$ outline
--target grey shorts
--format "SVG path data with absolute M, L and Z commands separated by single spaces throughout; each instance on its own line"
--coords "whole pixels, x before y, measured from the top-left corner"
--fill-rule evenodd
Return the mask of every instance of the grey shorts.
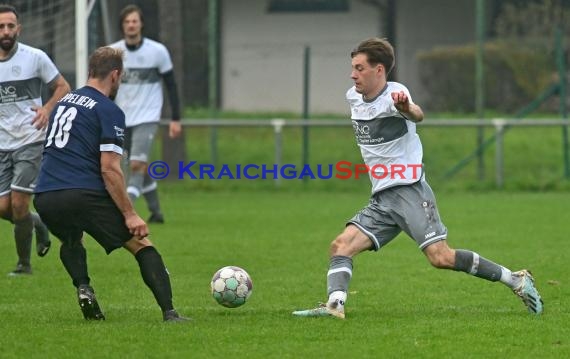
M 13 191 L 28 193 L 32 194 L 34 191 L 35 184 L 39 171 L 44 145 L 42 142 L 24 146 L 16 150 L 10 151 L 0 151 L 0 196 L 4 196 Z
M 372 240 L 375 251 L 387 244 L 399 234 L 402 230 L 416 241 L 421 250 L 433 243 L 447 238 L 447 230 L 439 215 L 434 194 L 427 182 L 423 179 L 413 184 L 393 187 L 374 194 L 370 199 L 369 204 L 348 221 L 347 225 L 352 224 L 356 226 Z
M 126 132 L 125 149 L 128 153 L 129 160 L 132 160 L 144 162 L 148 162 L 153 143 L 159 125 L 156 121 L 151 123 L 144 123 L 128 128 Z

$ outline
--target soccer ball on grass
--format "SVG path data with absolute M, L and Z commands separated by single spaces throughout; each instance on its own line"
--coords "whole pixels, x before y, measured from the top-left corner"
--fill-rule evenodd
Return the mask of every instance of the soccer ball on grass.
M 252 293 L 253 285 L 251 278 L 245 270 L 236 266 L 227 266 L 218 270 L 214 275 L 211 281 L 211 292 L 215 300 L 220 304 L 229 308 L 235 308 L 244 304 Z

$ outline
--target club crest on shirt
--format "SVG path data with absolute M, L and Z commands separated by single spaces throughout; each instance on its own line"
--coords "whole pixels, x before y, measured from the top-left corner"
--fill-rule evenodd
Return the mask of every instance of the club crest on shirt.
M 20 76 L 22 70 L 21 66 L 17 65 L 14 65 L 11 70 L 12 70 L 12 74 L 17 77 Z
M 124 138 L 124 129 L 120 127 L 116 126 L 114 126 L 115 134 L 116 132 L 116 137 L 123 138 Z
M 139 73 L 138 71 L 131 71 L 130 69 L 126 68 L 125 68 L 121 79 L 122 83 L 136 83 L 140 82 Z

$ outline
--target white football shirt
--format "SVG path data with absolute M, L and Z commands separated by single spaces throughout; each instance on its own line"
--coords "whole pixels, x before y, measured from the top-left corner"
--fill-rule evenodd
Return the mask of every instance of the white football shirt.
M 420 139 L 416 132 L 416 124 L 406 119 L 395 107 L 391 96 L 392 92 L 404 91 L 413 104 L 411 97 L 407 88 L 402 84 L 395 82 L 388 82 L 386 86 L 378 96 L 370 101 L 364 101 L 362 95 L 356 92 L 355 87 L 350 88 L 345 95 L 350 106 L 352 123 L 357 143 L 360 148 L 363 160 L 370 170 L 369 175 L 372 185 L 372 194 L 393 186 L 413 183 L 419 181 L 423 173 L 422 166 L 423 151 Z
M 124 39 L 110 45 L 115 48 L 121 48 L 124 52 L 124 73 L 115 102 L 125 113 L 127 127 L 132 127 L 141 123 L 156 122 L 160 120 L 163 103 L 162 74 L 174 69 L 168 50 L 163 44 L 147 38 L 143 38 L 142 44 L 134 50 L 128 50 Z
M 32 125 L 32 121 L 36 114 L 31 108 L 35 106 L 42 107 L 41 93 L 44 84 L 50 85 L 59 75 L 59 71 L 46 53 L 39 49 L 20 43 L 16 43 L 17 48 L 11 57 L 0 62 L 0 151 L 11 151 L 28 144 L 41 142 L 45 141 L 45 129 L 39 130 Z

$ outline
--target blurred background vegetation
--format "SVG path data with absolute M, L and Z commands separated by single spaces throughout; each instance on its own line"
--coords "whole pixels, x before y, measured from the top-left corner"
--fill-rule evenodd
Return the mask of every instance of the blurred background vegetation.
M 484 49 L 485 87 L 485 108 L 505 113 L 511 113 L 530 103 L 551 85 L 559 81 L 556 63 L 556 30 L 562 31 L 562 38 L 568 39 L 570 35 L 570 28 L 566 25 L 570 19 L 569 2 L 560 0 L 528 1 L 519 1 L 508 0 L 499 2 L 502 8 L 492 23 L 492 35 L 485 43 Z M 418 59 L 422 84 L 427 87 L 430 99 L 426 104 L 430 110 L 469 113 L 475 111 L 473 99 L 475 95 L 475 44 L 467 44 L 462 46 L 440 47 L 418 53 Z M 553 97 L 540 106 L 540 111 L 556 113 L 559 108 L 559 97 Z M 568 58 L 568 52 L 563 49 L 566 62 Z

